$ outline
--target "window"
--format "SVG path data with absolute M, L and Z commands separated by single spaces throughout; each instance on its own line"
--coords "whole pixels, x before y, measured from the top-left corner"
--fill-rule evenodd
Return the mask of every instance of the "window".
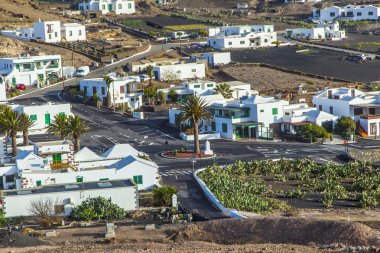
M 201 85 L 194 85 L 194 88 L 200 88 Z
M 371 16 L 375 14 L 371 11 L 369 12 L 368 13 L 369 16 Z
M 216 123 L 215 122 L 211 122 L 211 129 L 212 131 L 216 131 Z
M 268 39 L 264 39 L 264 42 L 267 43 L 268 41 Z
M 243 44 L 245 44 L 245 41 L 240 41 L 241 46 Z
M 278 108 L 272 108 L 272 115 L 278 115 Z
M 58 37 L 58 33 L 56 31 L 55 33 L 55 37 Z
M 93 89 L 93 94 L 96 94 L 97 92 L 97 87 L 94 86 Z
M 105 95 L 105 87 L 102 87 L 101 90 L 102 97 L 103 96 Z
M 357 12 L 357 16 L 362 16 L 362 13 L 361 12 Z
M 369 108 L 369 114 L 371 115 L 375 115 L 376 114 L 375 109 L 376 108 Z
M 333 114 L 333 107 L 331 105 L 329 108 L 329 113 L 332 114 Z
M 223 115 L 223 111 L 222 110 L 218 110 L 218 113 L 220 116 Z
M 109 178 L 102 178 L 100 179 L 98 180 L 100 181 L 109 181 Z
M 45 114 L 45 124 L 50 124 L 50 114 Z
M 102 10 L 105 10 L 106 8 L 106 6 L 104 5 L 102 5 Z
M 84 86 L 83 88 L 85 93 L 87 93 L 87 86 Z
M 82 30 L 79 30 L 78 33 L 80 37 L 82 34 Z
M 196 71 L 196 69 L 192 69 L 192 72 L 195 73 Z
M 62 163 L 62 159 L 61 154 L 54 154 L 52 155 L 53 163 L 54 164 L 60 164 Z
M 59 115 L 61 116 L 65 116 L 65 113 L 64 112 L 60 112 Z
M 50 33 L 48 36 L 49 39 L 52 39 L 52 37 Z
M 20 69 L 20 65 L 18 64 L 16 64 L 16 69 L 20 70 L 18 69 Z
M 77 176 L 76 179 L 77 184 L 78 183 L 82 183 L 83 181 L 83 176 Z
M 30 115 L 30 119 L 34 121 L 38 120 L 37 119 L 37 115 Z
M 222 132 L 227 133 L 228 129 L 227 124 L 226 123 L 222 123 Z
M 36 180 L 36 185 L 37 187 L 42 185 L 42 181 L 40 180 Z
M 131 9 L 132 8 L 132 4 L 130 3 L 128 3 L 128 9 Z
M 232 42 L 228 42 L 228 45 L 232 45 Z
M 69 31 L 69 36 L 72 36 L 72 31 Z
M 213 87 L 215 85 L 211 84 L 207 84 L 207 87 Z
M 120 86 L 120 93 L 125 93 L 125 86 Z
M 318 105 L 320 106 L 318 108 L 320 112 L 321 111 L 323 110 L 322 105 Z
M 23 69 L 32 69 L 32 64 L 28 63 L 24 64 L 23 65 Z
M 122 9 L 122 4 L 118 4 L 118 9 Z
M 335 12 L 330 12 L 330 17 L 335 17 Z
M 213 41 L 213 45 L 216 45 L 216 41 Z
M 181 70 L 179 70 L 175 73 L 180 74 L 181 72 Z
M 364 114 L 363 113 L 363 108 L 354 108 L 354 115 L 356 116 Z
M 133 181 L 137 184 L 143 184 L 143 176 L 141 175 L 136 175 L 138 176 L 133 176 Z
M 260 113 L 263 113 L 264 111 L 264 109 L 262 109 L 261 108 Z

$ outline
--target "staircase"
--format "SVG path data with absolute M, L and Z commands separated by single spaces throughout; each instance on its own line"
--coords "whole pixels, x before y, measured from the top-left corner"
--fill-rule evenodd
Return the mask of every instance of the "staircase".
M 356 130 L 356 132 L 359 136 L 364 137 L 368 137 L 368 134 L 361 125 L 359 120 L 358 122 L 357 120 L 356 127 L 357 125 Z

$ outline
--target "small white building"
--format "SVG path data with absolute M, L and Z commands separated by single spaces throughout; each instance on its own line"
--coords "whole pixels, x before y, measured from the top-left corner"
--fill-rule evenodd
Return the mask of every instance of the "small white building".
M 313 97 L 313 104 L 319 111 L 323 111 L 339 117 L 344 116 L 351 117 L 357 124 L 357 128 L 358 134 L 364 137 L 380 135 L 380 92 L 369 92 L 365 93 L 353 88 L 335 88 L 333 89 L 328 89 L 321 92 Z
M 158 65 L 153 67 L 153 72 L 156 80 L 166 81 L 177 80 L 190 79 L 203 78 L 206 76 L 205 71 L 205 64 L 203 63 L 179 63 L 177 64 Z
M 338 117 L 328 113 L 319 110 L 313 107 L 309 107 L 306 103 L 295 104 L 287 105 L 283 107 L 284 113 L 281 125 L 281 133 L 290 134 L 296 134 L 300 126 L 307 124 L 314 124 L 325 127 L 324 128 L 332 130 Z
M 206 53 L 202 53 L 194 54 L 190 55 L 190 59 L 202 60 L 206 60 L 209 66 L 218 66 L 228 64 L 231 62 L 231 56 L 230 52 L 208 52 Z
M 84 201 L 90 198 L 102 197 L 107 199 L 111 199 L 111 202 L 128 211 L 135 211 L 138 207 L 138 196 L 137 187 L 133 181 L 129 179 L 120 179 L 101 182 L 88 182 L 40 186 L 35 188 L 8 190 L 2 191 L 1 202 L 2 200 L 2 210 L 5 218 L 17 217 L 21 216 L 25 217 L 32 216 L 31 210 L 33 203 L 43 202 L 49 200 L 54 204 L 54 209 L 57 215 L 68 216 L 71 214 L 72 209 L 79 205 Z
M 141 81 L 139 76 L 128 76 L 130 77 L 117 78 L 113 78 L 113 81 L 110 86 L 111 103 L 117 107 L 118 105 L 123 104 L 127 104 L 129 108 L 134 109 L 140 108 L 143 104 L 142 100 L 143 92 L 140 84 L 136 83 Z M 103 79 L 104 78 L 95 78 L 91 79 L 84 79 L 80 81 L 80 89 L 86 92 L 86 96 L 93 96 L 94 94 L 98 94 L 99 99 L 104 102 L 108 101 L 107 100 L 107 86 Z
M 347 21 L 370 20 L 378 20 L 380 13 L 380 8 L 376 6 L 370 5 L 347 5 L 343 7 L 333 6 L 322 9 L 313 9 L 313 18 L 321 21 L 322 22 L 331 22 L 337 20 Z
M 14 86 L 17 84 L 24 84 L 28 86 L 34 85 L 39 86 L 44 85 L 48 83 L 50 79 L 55 79 L 61 77 L 62 67 L 61 55 L 55 55 L 35 56 L 23 55 L 17 58 L 0 58 L 0 74 L 3 78 L 6 84 L 10 86 Z
M 175 64 L 179 63 L 179 58 L 173 58 L 175 59 L 167 58 L 154 58 L 156 59 L 152 59 L 140 60 L 130 63 L 127 64 L 128 68 L 133 72 L 139 72 L 139 73 L 145 70 L 147 66 L 153 66 L 162 65 Z
M 136 12 L 135 9 L 135 4 L 134 0 L 87 0 L 80 3 L 78 4 L 78 8 L 82 13 L 86 15 L 87 11 L 97 11 L 103 14 L 113 13 L 118 14 L 132 14 Z
M 47 128 L 54 119 L 55 115 L 64 115 L 69 116 L 74 114 L 71 111 L 71 104 L 67 103 L 58 104 L 49 102 L 45 104 L 34 104 L 26 106 L 27 105 L 10 105 L 13 110 L 18 112 L 27 114 L 34 122 L 34 124 L 29 130 L 30 135 L 38 134 L 42 134 L 46 133 Z
M 5 81 L 3 77 L 0 74 L 0 103 L 7 101 L 6 90 L 7 92 L 7 86 Z
M 286 32 L 288 37 L 293 38 L 301 39 L 320 40 L 326 40 L 324 39 L 336 41 L 339 40 L 346 38 L 346 35 L 344 30 L 340 30 L 338 21 L 331 24 L 317 24 L 317 26 L 313 28 L 303 28 L 287 29 Z
M 41 40 L 47 43 L 58 43 L 62 41 L 70 42 L 71 41 L 86 41 L 86 29 L 84 25 L 76 23 L 65 23 L 63 24 L 59 21 L 39 21 L 33 23 L 33 27 L 29 27 L 19 28 L 15 30 L 2 30 L 1 33 L 3 35 L 22 40 L 28 41 L 33 40 Z

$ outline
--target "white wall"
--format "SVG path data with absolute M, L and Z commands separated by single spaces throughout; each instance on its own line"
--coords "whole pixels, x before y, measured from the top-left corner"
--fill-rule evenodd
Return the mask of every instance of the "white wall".
M 66 215 L 68 215 L 72 208 L 80 204 L 88 198 L 103 197 L 108 199 L 110 198 L 113 203 L 126 210 L 135 210 L 138 206 L 137 194 L 135 188 L 135 187 L 117 187 L 113 188 L 105 188 L 89 190 L 75 190 L 45 193 L 18 195 L 6 195 L 2 197 L 3 201 L 3 209 L 5 206 L 5 218 L 21 216 L 31 216 L 30 210 L 32 202 L 35 201 L 51 199 L 55 204 L 56 200 L 58 205 L 65 205 L 68 209 Z
M 48 43 L 56 43 L 61 41 L 61 30 L 60 21 L 50 21 L 46 22 L 37 22 L 33 23 L 34 31 L 34 38 L 37 39 L 41 39 Z M 49 30 L 49 27 L 51 27 L 51 30 Z
M 203 78 L 206 76 L 205 73 L 205 64 L 203 63 L 187 63 L 185 64 L 179 64 L 169 65 L 157 66 L 153 67 L 153 73 L 155 74 L 156 78 L 156 79 L 163 80 L 178 80 L 196 78 Z
M 62 39 L 64 39 L 67 41 L 85 41 L 86 39 L 86 30 L 84 25 L 70 25 L 69 23 L 65 25 L 62 25 Z

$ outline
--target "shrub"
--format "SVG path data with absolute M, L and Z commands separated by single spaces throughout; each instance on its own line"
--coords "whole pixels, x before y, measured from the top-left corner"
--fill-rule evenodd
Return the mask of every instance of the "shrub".
M 172 197 L 177 191 L 178 190 L 174 187 L 169 185 L 163 185 L 162 187 L 158 187 L 153 190 L 153 196 L 156 203 L 161 206 L 170 206 L 172 202 Z
M 298 134 L 307 137 L 305 138 L 310 138 L 314 141 L 313 142 L 317 141 L 317 138 L 321 138 L 326 139 L 331 137 L 331 134 L 324 128 L 318 125 L 314 124 L 308 124 L 301 126 L 299 131 Z
M 69 94 L 72 95 L 86 95 L 86 92 L 81 90 L 77 90 L 77 88 L 72 88 L 69 90 Z
M 172 102 L 174 103 L 178 101 L 179 96 L 176 90 L 170 90 L 167 96 L 171 101 Z
M 335 125 L 334 128 L 335 133 L 336 133 L 342 136 L 343 138 L 348 139 L 350 138 L 351 137 L 349 136 L 354 134 L 356 129 L 356 125 L 354 121 L 351 117 L 346 116 L 342 116 L 337 120 Z
M 74 208 L 71 213 L 72 217 L 78 220 L 87 220 L 85 221 L 94 220 L 109 220 L 120 219 L 126 216 L 126 211 L 122 208 L 111 202 L 111 199 L 107 199 L 103 197 L 98 197 L 94 198 L 90 198 L 84 201 L 79 205 Z
M 181 148 L 180 151 L 181 153 L 185 153 L 186 152 L 185 148 Z

